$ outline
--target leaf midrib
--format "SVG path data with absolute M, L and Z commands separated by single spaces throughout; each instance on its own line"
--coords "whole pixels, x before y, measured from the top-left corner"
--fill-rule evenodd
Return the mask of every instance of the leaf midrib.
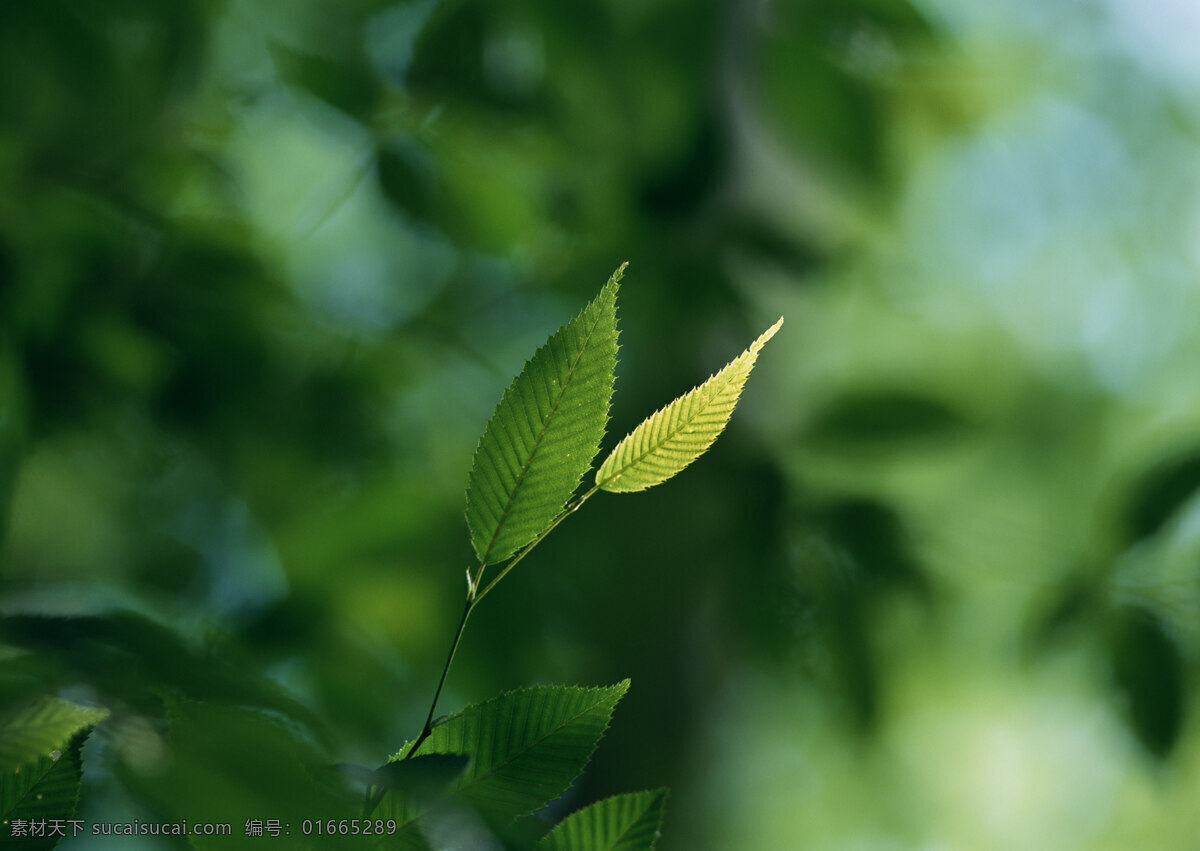
M 640 810 L 621 833 L 607 846 L 609 850 L 617 848 L 620 844 L 633 830 L 654 806 L 657 800 L 658 792 L 651 794 L 648 804 Z
M 598 700 L 586 706 L 579 712 L 565 719 L 558 725 L 548 730 L 540 737 L 528 743 L 526 747 L 516 752 L 504 761 L 493 766 L 491 770 L 485 774 L 477 776 L 469 783 L 459 788 L 464 791 L 491 777 L 518 758 L 532 750 L 553 735 L 559 732 L 567 726 L 601 705 L 602 701 Z
M 539 450 L 545 434 L 578 367 L 603 316 L 602 310 L 589 329 L 578 354 L 572 363 L 550 410 L 534 443 L 533 448 L 516 478 L 516 482 L 502 511 L 484 554 L 480 560 L 481 565 L 486 566 L 489 558 L 527 473 L 532 462 Z
M 40 784 L 42 784 L 58 765 L 59 761 L 51 759 L 49 763 L 24 791 L 20 793 L 13 803 L 12 807 L 0 814 L 5 820 L 12 813 L 17 811 L 23 802 L 29 799 L 29 796 L 33 794 Z M 60 759 L 67 758 L 68 754 L 64 751 Z

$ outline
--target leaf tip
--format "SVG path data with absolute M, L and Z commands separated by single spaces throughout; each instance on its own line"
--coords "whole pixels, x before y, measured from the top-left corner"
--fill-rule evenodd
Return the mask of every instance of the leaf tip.
M 751 349 L 756 352 L 760 350 L 777 332 L 784 323 L 784 317 L 781 316 L 774 324 L 764 331 L 752 345 Z

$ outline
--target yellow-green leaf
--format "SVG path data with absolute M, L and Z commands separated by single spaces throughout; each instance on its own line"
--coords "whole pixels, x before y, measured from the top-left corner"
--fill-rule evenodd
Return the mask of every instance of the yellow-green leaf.
M 705 382 L 672 402 L 645 420 L 619 443 L 597 471 L 596 482 L 601 489 L 613 492 L 640 491 L 665 481 L 681 471 L 707 450 L 726 427 L 761 348 L 777 331 L 784 322 L 782 317 L 751 344 L 748 349 Z

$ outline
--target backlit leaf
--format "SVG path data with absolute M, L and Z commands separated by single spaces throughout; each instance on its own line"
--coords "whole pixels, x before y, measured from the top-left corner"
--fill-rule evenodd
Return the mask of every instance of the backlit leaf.
M 651 851 L 659 835 L 668 791 L 665 789 L 618 795 L 592 804 L 568 816 L 540 841 L 537 847 L 538 851 Z
M 44 757 L 55 749 L 62 749 L 74 734 L 85 728 L 93 726 L 108 715 L 108 711 L 102 708 L 81 706 L 58 699 L 48 697 L 5 714 L 0 720 L 0 771 L 11 771 L 26 763 Z
M 570 498 L 596 455 L 607 421 L 617 355 L 616 296 L 623 265 L 611 278 L 594 301 L 539 348 L 503 396 L 479 441 L 468 482 L 466 515 L 475 552 L 483 565 L 505 560 L 547 528 Z
M 613 492 L 640 491 L 665 481 L 681 471 L 707 450 L 726 427 L 761 348 L 777 331 L 784 321 L 781 319 L 763 333 L 748 349 L 701 385 L 675 400 L 645 420 L 619 443 L 596 473 L 596 482 L 601 489 Z

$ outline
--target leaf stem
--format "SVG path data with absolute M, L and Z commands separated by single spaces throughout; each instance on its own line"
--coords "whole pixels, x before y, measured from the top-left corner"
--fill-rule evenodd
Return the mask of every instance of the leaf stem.
M 438 701 L 447 679 L 449 671 L 464 631 L 469 616 L 477 601 L 474 592 L 476 586 L 468 569 L 468 593 L 463 612 L 433 697 L 427 718 L 422 731 L 402 759 L 408 759 L 414 756 L 419 747 L 431 735 L 434 725 L 434 718 Z M 363 818 L 369 818 L 378 806 L 386 793 L 386 788 L 369 786 L 366 790 L 363 811 Z
M 474 574 L 467 570 L 467 594 L 463 612 L 433 697 L 427 718 L 422 731 L 402 759 L 411 759 L 433 731 L 436 708 L 445 684 L 469 617 L 473 609 L 504 576 L 568 516 L 579 508 L 600 489 L 598 483 L 567 505 L 549 526 L 513 557 L 482 591 L 477 590 L 486 565 L 481 565 L 478 572 Z M 378 806 L 386 792 L 385 788 L 368 787 L 364 801 L 363 817 L 368 819 Z
M 438 702 L 470 614 L 479 599 L 469 591 L 463 613 L 452 643 L 430 706 L 428 715 L 423 730 L 405 756 L 405 759 L 411 758 L 420 746 L 432 732 L 435 713 Z

